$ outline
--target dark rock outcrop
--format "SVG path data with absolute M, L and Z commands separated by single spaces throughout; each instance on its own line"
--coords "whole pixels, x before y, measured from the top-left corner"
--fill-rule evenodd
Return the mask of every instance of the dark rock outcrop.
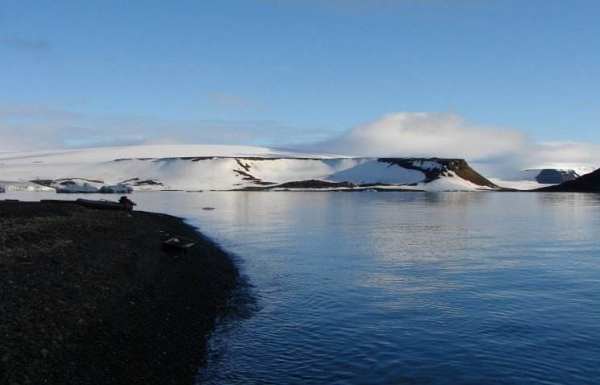
M 352 183 L 346 182 L 332 182 L 320 180 L 305 180 L 303 181 L 298 181 L 288 182 L 272 186 L 270 188 L 278 188 L 284 189 L 288 188 L 303 189 L 334 188 L 353 188 L 358 186 Z
M 600 169 L 593 172 L 582 176 L 573 180 L 562 183 L 558 185 L 551 186 L 542 188 L 534 191 L 549 192 L 600 192 Z
M 544 169 L 542 169 L 536 177 L 536 181 L 541 184 L 558 184 L 576 179 L 580 176 L 573 170 Z
M 482 187 L 499 188 L 498 186 L 477 172 L 463 159 L 427 158 L 379 158 L 378 160 L 385 163 L 394 164 L 404 168 L 418 170 L 426 175 L 425 183 L 438 179 L 443 176 L 449 176 L 451 171 L 459 177 Z M 437 163 L 441 167 L 429 167 L 423 166 L 429 163 Z

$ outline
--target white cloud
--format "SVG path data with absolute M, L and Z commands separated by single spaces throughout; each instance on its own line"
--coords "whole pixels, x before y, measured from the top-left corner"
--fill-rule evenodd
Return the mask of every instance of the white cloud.
M 303 146 L 304 150 L 319 151 L 357 156 L 384 157 L 442 157 L 466 159 L 485 175 L 500 177 L 513 177 L 520 170 L 530 168 L 572 168 L 576 169 L 600 167 L 600 145 L 587 143 L 567 142 L 552 142 L 536 143 L 520 131 L 509 129 L 501 129 L 469 123 L 458 115 L 445 113 L 428 113 L 400 112 L 386 115 L 372 122 L 360 125 L 335 138 L 318 143 L 312 146 Z
M 552 167 L 575 168 L 586 166 L 600 167 L 600 145 L 591 143 L 567 142 L 541 142 L 532 147 L 530 151 L 524 154 L 523 158 L 528 167 L 535 168 Z
M 383 157 L 445 157 L 466 159 L 487 176 L 510 177 L 521 169 L 558 167 L 563 168 L 600 167 L 600 145 L 591 143 L 561 142 L 535 143 L 520 131 L 473 124 L 455 114 L 402 112 L 390 114 L 371 122 L 357 126 L 336 137 L 328 139 L 328 131 L 299 129 L 271 121 L 228 121 L 222 120 L 168 121 L 147 117 L 98 117 L 37 105 L 0 105 L 0 151 L 10 151 L 150 143 L 180 143 L 276 145 L 311 152 L 322 152 L 358 156 Z M 305 144 L 310 140 L 323 140 L 317 143 Z
M 457 115 L 444 113 L 420 113 L 402 112 L 387 115 L 373 122 L 358 126 L 337 138 L 323 142 L 317 145 L 321 149 L 341 153 L 364 156 L 428 156 L 466 158 L 476 160 L 483 160 L 508 156 L 520 151 L 527 141 L 526 136 L 515 130 L 503 130 L 471 125 Z

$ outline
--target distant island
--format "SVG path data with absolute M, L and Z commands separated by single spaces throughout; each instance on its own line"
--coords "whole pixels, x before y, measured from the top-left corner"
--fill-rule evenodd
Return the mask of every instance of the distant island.
M 545 192 L 600 192 L 600 169 L 590 173 L 582 176 L 572 180 L 564 182 L 560 184 L 546 187 L 539 189 L 536 191 Z
M 492 191 L 523 190 L 560 191 L 565 188 L 574 191 L 595 191 L 591 186 L 595 182 L 578 182 L 583 172 L 577 170 L 548 168 L 525 170 L 517 181 L 506 181 L 487 178 L 477 171 L 465 159 L 429 157 L 349 157 L 337 155 L 302 153 L 244 146 L 180 145 L 156 146 L 148 145 L 21 153 L 0 153 L 0 191 L 42 191 L 62 193 L 102 193 L 125 194 L 135 191 L 359 191 L 367 190 L 386 191 L 421 191 L 432 192 L 455 191 Z

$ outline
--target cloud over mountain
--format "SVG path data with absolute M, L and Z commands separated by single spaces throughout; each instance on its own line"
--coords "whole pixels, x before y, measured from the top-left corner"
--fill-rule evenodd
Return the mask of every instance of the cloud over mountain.
M 320 149 L 363 156 L 423 156 L 458 157 L 479 160 L 502 157 L 520 152 L 528 140 L 521 132 L 510 130 L 503 130 L 472 125 L 468 123 L 458 115 L 443 113 L 423 113 L 401 112 L 387 115 L 375 121 L 355 127 L 337 138 L 317 144 Z
M 356 156 L 389 157 L 443 157 L 467 159 L 486 175 L 510 177 L 515 175 L 516 171 L 528 168 L 571 168 L 600 167 L 600 145 L 587 143 L 569 142 L 545 142 L 537 143 L 520 131 L 472 124 L 456 114 L 421 112 L 399 112 L 386 115 L 374 121 L 357 126 L 334 138 L 303 148 L 307 150 L 318 151 Z
M 515 171 L 528 168 L 580 168 L 585 166 L 600 167 L 600 145 L 588 143 L 566 142 L 547 142 L 537 143 L 518 130 L 497 128 L 489 126 L 474 124 L 455 114 L 428 112 L 402 112 L 392 113 L 370 122 L 356 126 L 341 134 L 315 143 L 306 143 L 311 138 L 328 137 L 329 132 L 321 130 L 317 132 L 299 129 L 268 121 L 163 121 L 159 119 L 94 116 L 38 105 L 0 105 L 0 151 L 89 147 L 155 143 L 254 144 L 275 145 L 288 143 L 289 147 L 304 151 L 368 157 L 434 157 L 463 158 L 473 163 L 477 169 L 490 176 L 513 176 Z

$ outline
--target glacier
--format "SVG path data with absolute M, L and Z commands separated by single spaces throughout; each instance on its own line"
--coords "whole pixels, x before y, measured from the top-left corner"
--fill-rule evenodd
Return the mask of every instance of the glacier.
M 130 191 L 199 190 L 350 190 L 357 189 L 440 191 L 477 191 L 500 189 L 497 185 L 476 172 L 463 159 L 421 158 L 374 158 L 292 152 L 262 147 L 242 146 L 188 145 L 148 145 L 0 154 L 0 180 L 29 184 L 54 189 L 58 192 L 103 192 L 126 193 Z

